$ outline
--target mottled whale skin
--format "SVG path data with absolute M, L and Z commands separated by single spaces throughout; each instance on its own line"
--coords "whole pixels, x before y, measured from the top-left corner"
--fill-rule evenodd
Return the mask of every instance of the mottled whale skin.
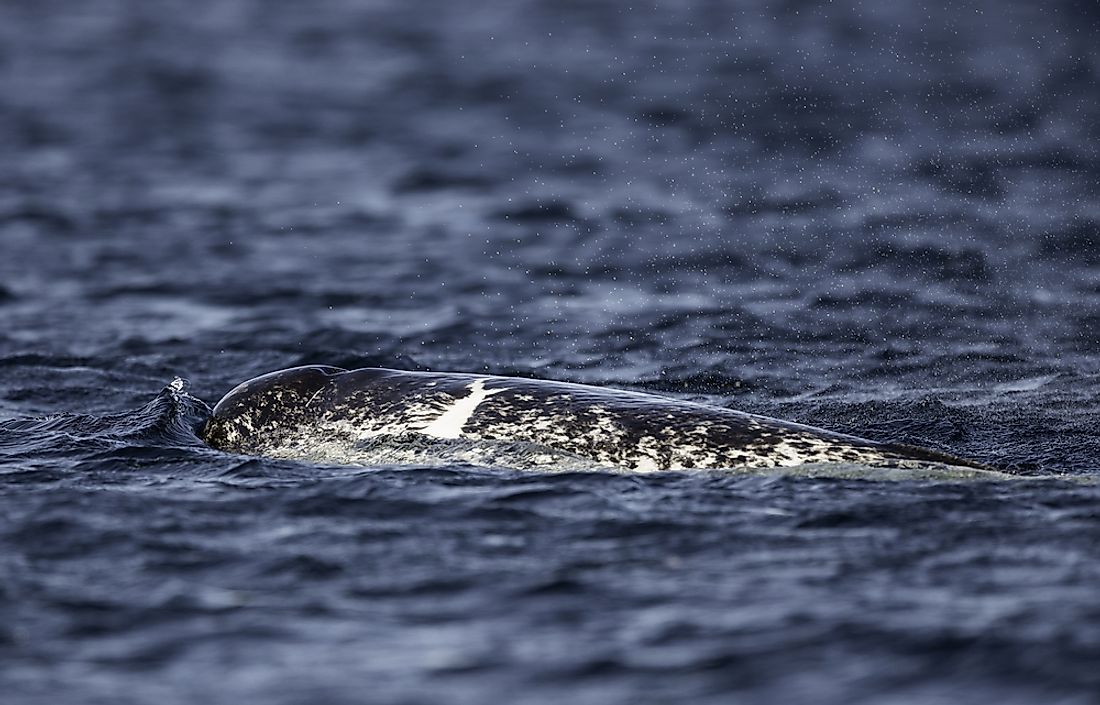
M 376 368 L 352 370 L 323 366 L 306 366 L 270 373 L 246 382 L 232 390 L 215 407 L 201 434 L 209 445 L 229 452 L 285 458 L 313 458 L 319 440 L 348 446 L 390 438 L 460 439 L 464 441 L 524 443 L 584 459 L 596 466 L 633 471 L 728 468 L 769 468 L 824 463 L 895 466 L 902 461 L 920 461 L 983 469 L 981 465 L 930 450 L 883 444 L 821 429 L 717 407 L 649 394 L 559 382 L 472 374 L 412 372 Z

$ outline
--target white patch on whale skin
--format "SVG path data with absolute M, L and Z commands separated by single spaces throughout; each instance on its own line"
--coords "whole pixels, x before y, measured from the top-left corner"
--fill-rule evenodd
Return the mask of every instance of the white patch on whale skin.
M 441 439 L 456 439 L 462 437 L 462 428 L 468 421 L 478 406 L 490 396 L 506 390 L 504 388 L 488 390 L 484 388 L 484 380 L 479 379 L 466 386 L 472 392 L 465 397 L 456 400 L 443 413 L 420 430 L 422 434 Z

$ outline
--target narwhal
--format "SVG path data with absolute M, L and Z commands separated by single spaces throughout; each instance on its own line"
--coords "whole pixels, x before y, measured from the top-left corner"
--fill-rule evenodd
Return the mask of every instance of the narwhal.
M 522 462 L 510 463 L 507 454 L 493 454 L 491 464 L 531 467 L 550 466 L 564 458 L 596 467 L 635 471 L 730 468 L 735 469 L 769 468 L 831 463 L 877 467 L 925 462 L 988 470 L 985 466 L 936 451 L 872 441 L 805 425 L 664 396 L 571 383 L 489 375 L 305 366 L 266 374 L 235 387 L 215 407 L 201 434 L 209 445 L 224 451 L 274 457 L 338 461 L 349 456 L 348 449 L 389 447 L 391 459 L 403 457 L 393 451 L 403 444 L 444 447 L 449 443 L 469 449 L 485 443 L 523 449 Z

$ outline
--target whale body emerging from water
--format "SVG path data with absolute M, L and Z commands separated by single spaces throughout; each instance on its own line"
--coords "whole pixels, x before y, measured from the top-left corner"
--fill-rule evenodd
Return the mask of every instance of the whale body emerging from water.
M 341 463 L 385 464 L 405 462 L 420 463 L 433 454 L 455 460 L 528 469 L 583 465 L 630 471 L 729 468 L 771 468 L 830 463 L 877 467 L 923 462 L 981 469 L 985 466 L 931 450 L 880 443 L 830 431 L 713 406 L 654 395 L 578 384 L 488 375 L 306 366 L 270 373 L 238 385 L 216 405 L 201 434 L 210 446 L 234 453 Z M 505 448 L 508 452 L 487 452 L 485 448 Z

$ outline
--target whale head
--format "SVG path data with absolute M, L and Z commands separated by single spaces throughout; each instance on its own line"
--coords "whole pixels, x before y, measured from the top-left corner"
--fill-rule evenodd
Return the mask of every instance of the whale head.
M 249 454 L 292 432 L 302 424 L 317 414 L 324 403 L 335 376 L 347 370 L 328 366 L 305 366 L 274 372 L 248 381 L 231 390 L 214 408 L 201 433 L 203 440 L 211 446 L 225 451 Z

